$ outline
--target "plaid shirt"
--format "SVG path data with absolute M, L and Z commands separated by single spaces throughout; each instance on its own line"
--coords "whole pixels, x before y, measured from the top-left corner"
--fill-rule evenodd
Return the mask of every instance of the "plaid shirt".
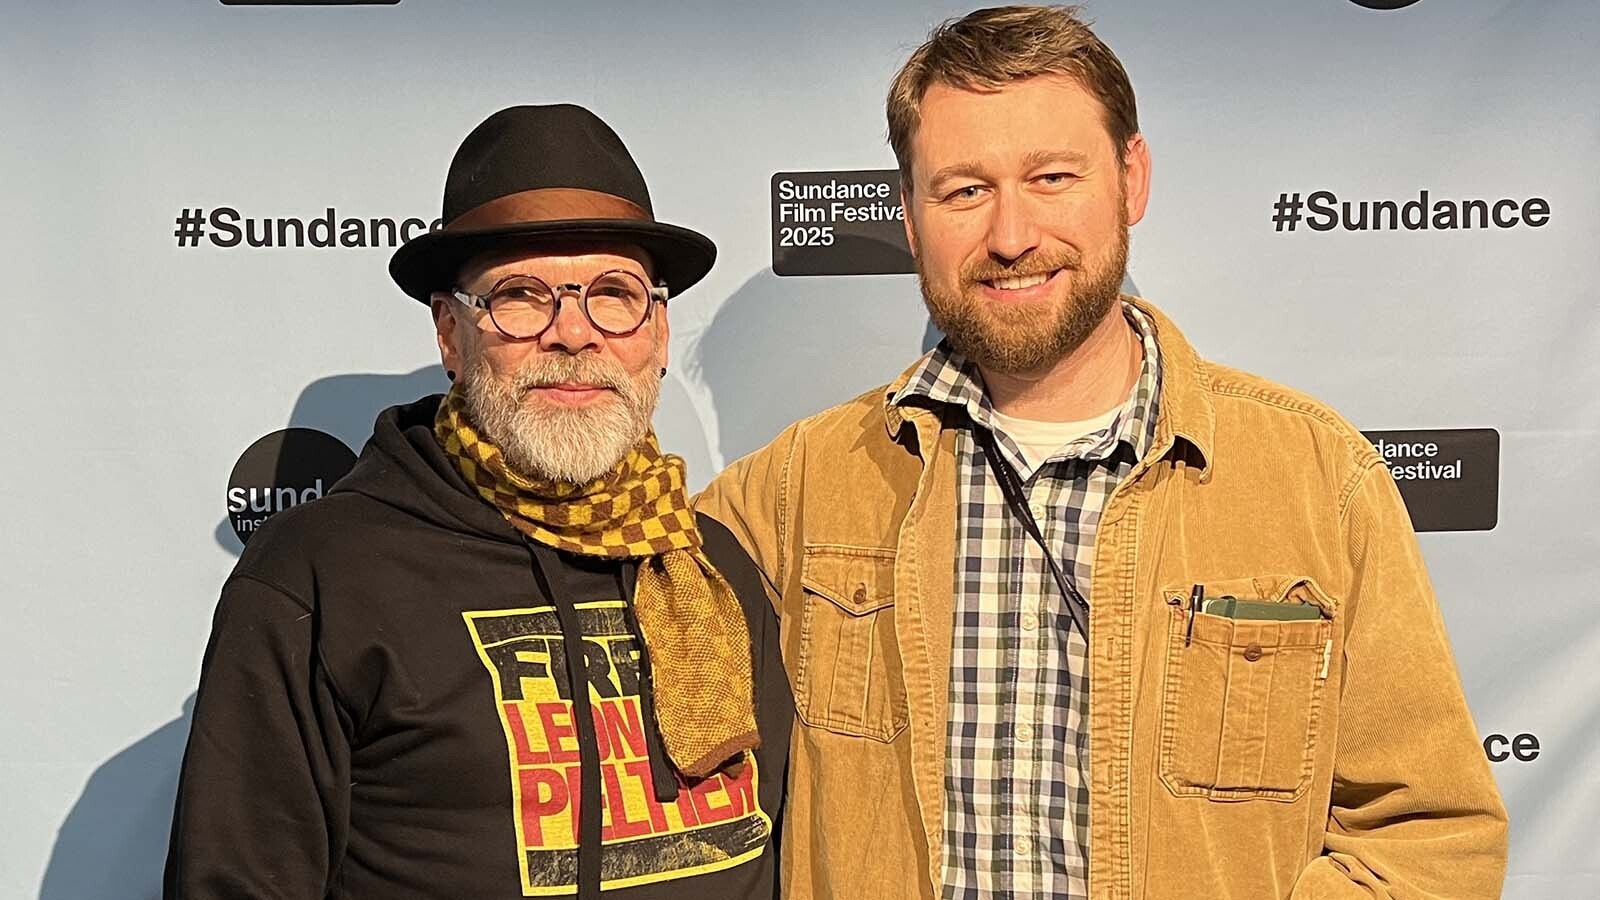
M 1009 437 L 995 427 L 976 366 L 941 342 L 893 399 L 894 403 L 953 406 L 965 412 L 958 435 L 958 549 L 944 812 L 943 897 L 953 899 L 1044 897 L 1071 900 L 1088 898 L 1088 652 L 1040 549 L 1008 507 L 973 428 L 991 429 L 1004 457 L 1021 478 L 1035 519 L 1064 573 L 1089 602 L 1092 551 L 1100 514 L 1112 491 L 1152 443 L 1160 391 L 1160 357 L 1151 323 L 1133 307 L 1124 303 L 1125 315 L 1142 340 L 1144 361 L 1134 389 L 1109 426 L 1062 447 L 1034 472 Z

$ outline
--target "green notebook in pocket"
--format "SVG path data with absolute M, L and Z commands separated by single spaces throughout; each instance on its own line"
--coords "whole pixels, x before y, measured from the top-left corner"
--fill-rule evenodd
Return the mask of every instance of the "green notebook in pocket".
M 1201 610 L 1207 614 L 1241 620 L 1308 620 L 1322 618 L 1321 609 L 1313 604 L 1297 602 L 1286 602 L 1282 603 L 1254 600 L 1242 600 L 1230 595 L 1206 600 Z

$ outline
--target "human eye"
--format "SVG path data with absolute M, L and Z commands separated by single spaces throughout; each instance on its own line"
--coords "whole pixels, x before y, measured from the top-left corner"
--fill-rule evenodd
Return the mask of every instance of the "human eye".
M 626 286 L 615 284 L 597 284 L 589 289 L 589 296 L 598 298 L 619 299 L 630 299 L 636 294 L 641 292 L 631 290 Z
M 982 185 L 976 184 L 960 185 L 946 192 L 942 198 L 943 202 L 961 204 L 976 201 L 982 196 L 983 190 Z
M 519 278 L 510 279 L 496 287 L 488 298 L 491 304 L 511 303 L 544 304 L 551 301 L 551 292 L 544 284 L 533 279 Z

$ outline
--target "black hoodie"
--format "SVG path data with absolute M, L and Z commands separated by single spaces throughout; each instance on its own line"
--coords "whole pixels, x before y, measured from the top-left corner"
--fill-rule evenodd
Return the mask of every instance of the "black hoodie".
M 706 552 L 739 596 L 749 626 L 761 747 L 740 774 L 684 783 L 666 764 L 653 720 L 650 671 L 631 609 L 632 564 L 570 555 L 530 544 L 463 482 L 431 433 L 438 396 L 383 412 L 355 468 L 326 498 L 277 514 L 255 534 L 222 591 L 206 655 L 179 787 L 165 882 L 167 899 L 468 898 L 479 900 L 572 894 L 603 882 L 606 898 L 769 898 L 776 894 L 775 846 L 794 708 L 780 660 L 775 618 L 754 565 L 723 526 L 700 516 Z M 596 796 L 604 816 L 577 815 Z

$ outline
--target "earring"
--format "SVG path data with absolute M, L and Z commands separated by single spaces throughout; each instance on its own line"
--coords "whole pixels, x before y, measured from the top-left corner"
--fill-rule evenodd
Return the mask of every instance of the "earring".
M 660 376 L 663 377 L 667 374 L 667 368 L 664 366 L 660 368 L 659 373 Z
M 453 370 L 446 370 L 447 377 L 451 382 L 455 381 L 457 377 L 457 373 Z

